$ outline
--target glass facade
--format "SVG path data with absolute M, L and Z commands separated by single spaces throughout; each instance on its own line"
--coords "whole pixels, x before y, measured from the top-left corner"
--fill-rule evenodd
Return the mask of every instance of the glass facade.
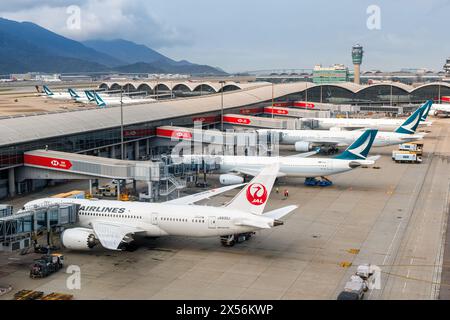
M 363 105 L 389 105 L 418 104 L 423 103 L 425 100 L 432 99 L 437 102 L 441 96 L 450 96 L 450 87 L 435 84 L 422 86 L 417 88 L 410 93 L 407 91 L 394 85 L 375 85 L 366 87 L 355 93 L 338 85 L 328 84 L 324 84 L 319 86 L 315 86 L 303 91 L 291 94 L 275 99 L 276 102 L 299 101 L 307 101 L 325 103 Z

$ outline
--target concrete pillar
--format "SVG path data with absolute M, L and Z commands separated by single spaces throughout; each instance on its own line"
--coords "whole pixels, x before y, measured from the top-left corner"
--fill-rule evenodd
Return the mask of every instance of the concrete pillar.
M 139 148 L 139 141 L 136 141 L 134 147 L 135 156 L 135 160 L 139 160 L 140 151 Z
M 9 192 L 9 196 L 12 197 L 13 197 L 16 195 L 15 180 L 15 170 L 14 168 L 10 168 L 8 171 Z
M 360 84 L 360 65 L 358 64 L 354 64 L 354 83 L 356 84 Z
M 152 189 L 152 182 L 150 181 L 147 182 L 148 186 L 148 195 L 150 199 L 150 202 L 153 198 Z
M 116 148 L 115 146 L 111 146 L 110 149 L 110 158 L 114 159 L 116 158 L 116 154 L 115 150 Z
M 93 180 L 89 179 L 89 192 L 91 197 L 93 193 L 92 190 L 92 181 Z

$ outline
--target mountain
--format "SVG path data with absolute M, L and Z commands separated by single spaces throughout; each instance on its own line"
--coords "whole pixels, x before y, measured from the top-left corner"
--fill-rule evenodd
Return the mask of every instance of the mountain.
M 137 73 L 172 73 L 193 74 L 224 75 L 227 73 L 222 70 L 210 66 L 194 64 L 186 60 L 177 61 L 173 60 L 146 46 L 122 39 L 117 39 L 113 40 L 91 40 L 83 42 L 83 44 L 100 52 L 106 53 L 116 58 L 128 63 L 129 64 L 113 69 L 120 72 Z
M 57 56 L 50 53 L 36 46 L 29 42 L 4 32 L 0 28 L 0 74 L 23 73 L 36 71 L 37 72 L 64 73 L 75 72 L 102 71 L 107 70 L 107 67 L 97 63 L 74 58 Z
M 99 52 L 82 44 L 82 43 L 66 38 L 30 22 L 18 22 L 1 18 L 0 19 L 0 31 L 8 35 L 13 36 L 19 41 L 23 41 L 29 44 L 31 44 L 50 55 L 56 56 L 73 58 L 81 60 L 84 60 L 112 67 L 125 64 L 123 62 L 107 54 Z
M 133 42 L 120 39 L 110 41 L 100 40 L 94 40 L 81 43 L 64 37 L 30 22 L 18 22 L 0 18 L 0 74 L 35 72 L 66 73 L 85 72 L 111 72 L 148 73 L 170 73 L 219 75 L 225 73 L 221 70 L 209 66 L 193 64 L 186 60 L 176 61 L 169 58 L 146 46 L 137 44 Z
M 207 65 L 203 65 L 191 64 L 185 65 L 179 64 L 175 65 L 162 61 L 158 61 L 153 63 L 148 63 L 140 62 L 128 65 L 117 67 L 114 68 L 114 71 L 125 73 L 165 73 L 176 74 L 174 73 L 183 74 L 208 75 L 227 75 L 227 73 L 216 68 Z
M 124 62 L 123 64 L 132 64 L 140 62 L 149 63 L 153 63 L 159 61 L 163 61 L 169 63 L 176 63 L 175 61 L 144 45 L 137 44 L 133 42 L 121 39 L 117 39 L 115 40 L 92 40 L 84 41 L 83 44 L 88 47 L 94 49 L 99 52 L 106 53 Z

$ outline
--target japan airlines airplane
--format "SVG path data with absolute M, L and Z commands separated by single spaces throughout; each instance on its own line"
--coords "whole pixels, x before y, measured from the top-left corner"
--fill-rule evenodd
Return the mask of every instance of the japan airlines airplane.
M 381 119 L 359 118 L 303 118 L 302 121 L 317 121 L 318 129 L 328 130 L 332 128 L 341 128 L 349 130 L 361 129 L 366 128 L 372 128 L 384 131 L 392 131 L 396 130 L 405 121 L 401 119 Z M 422 121 L 419 124 L 419 126 L 431 126 L 432 122 Z M 426 103 L 433 103 L 429 99 Z
M 227 185 L 244 182 L 241 175 L 245 175 L 256 176 L 267 164 L 278 163 L 280 167 L 277 177 L 289 176 L 310 178 L 311 177 L 321 177 L 349 171 L 364 165 L 373 165 L 379 157 L 367 157 L 378 130 L 369 129 L 359 134 L 361 135 L 342 153 L 332 158 L 305 158 L 312 153 L 285 157 L 236 156 L 227 156 L 217 155 L 213 156 L 191 155 L 183 155 L 178 158 L 185 163 L 190 163 L 201 160 L 210 161 L 214 161 L 219 165 L 219 169 L 222 174 L 219 179 L 222 184 Z M 172 159 L 178 161 L 177 156 Z
M 162 203 L 124 202 L 119 201 L 58 198 L 46 198 L 29 202 L 25 205 L 24 210 L 54 203 L 74 203 L 80 206 L 78 214 L 79 220 L 79 226 L 74 228 L 66 229 L 61 235 L 62 244 L 68 249 L 81 250 L 88 250 L 92 248 L 99 242 L 105 248 L 113 250 L 121 250 L 124 245 L 132 240 L 132 235 L 142 235 L 154 237 L 167 236 L 209 237 L 220 236 L 223 245 L 231 246 L 240 241 L 248 239 L 255 231 L 274 227 L 284 224 L 279 219 L 296 209 L 294 205 L 288 206 L 263 213 L 279 169 L 279 164 L 273 164 L 266 167 L 227 204 L 221 207 L 216 207 L 192 204 L 196 202 L 235 188 L 240 185 L 230 186 L 180 198 Z
M 318 147 L 330 146 L 334 148 L 342 146 L 348 146 L 361 135 L 361 131 L 357 130 L 350 131 L 344 130 L 275 130 L 262 130 L 258 130 L 259 133 L 272 132 L 280 132 L 280 144 L 290 144 L 294 145 L 295 151 L 302 152 L 310 151 Z M 394 132 L 380 131 L 377 134 L 373 144 L 374 147 L 381 147 L 400 144 L 419 140 L 423 139 L 423 135 L 415 133 L 420 121 L 422 121 L 424 113 L 431 107 L 431 101 L 428 101 L 419 108 L 398 127 Z
M 45 85 L 43 85 L 43 89 L 47 97 L 50 98 L 58 100 L 72 100 L 72 97 L 70 93 L 68 92 L 53 92 Z
M 101 97 L 98 93 L 94 92 L 93 93 L 96 102 L 99 107 L 114 106 L 120 105 L 121 101 L 120 97 Z M 133 99 L 129 97 L 125 96 L 123 97 L 122 98 L 122 104 L 135 104 L 151 102 L 155 101 L 157 100 L 149 98 L 145 99 Z

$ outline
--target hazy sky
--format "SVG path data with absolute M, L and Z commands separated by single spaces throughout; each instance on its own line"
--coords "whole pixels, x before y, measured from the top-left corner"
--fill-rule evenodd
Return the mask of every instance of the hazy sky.
M 308 1 L 294 0 L 232 0 L 222 1 L 200 0 L 171 0 L 167 1 L 139 0 L 17 0 L 0 4 L 0 16 L 14 20 L 35 22 L 51 30 L 77 40 L 122 38 L 145 44 L 177 60 L 182 59 L 220 67 L 230 72 L 279 68 L 311 68 L 316 64 L 329 65 L 335 63 L 351 64 L 350 47 L 357 42 L 364 46 L 365 53 L 362 70 L 374 69 L 393 70 L 411 67 L 422 67 L 441 70 L 446 58 L 450 56 L 450 27 L 448 19 L 450 12 L 450 0 L 338 0 L 312 0 Z M 74 29 L 67 25 L 68 18 L 67 7 L 77 5 L 80 9 L 80 29 Z M 368 15 L 367 10 L 372 4 L 380 8 L 380 20 L 373 20 L 373 10 Z M 370 30 L 367 26 L 368 18 L 375 27 L 379 25 L 380 29 Z

